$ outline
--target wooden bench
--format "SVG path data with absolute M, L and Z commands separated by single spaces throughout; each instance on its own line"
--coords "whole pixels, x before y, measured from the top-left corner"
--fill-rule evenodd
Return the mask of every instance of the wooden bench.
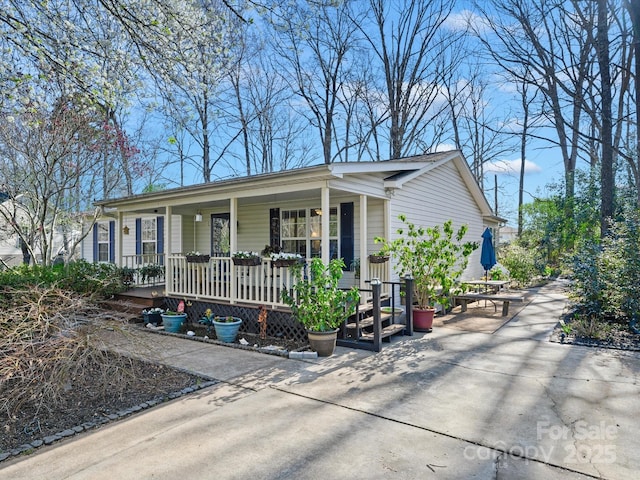
M 524 296 L 499 294 L 486 294 L 470 292 L 453 296 L 454 302 L 459 302 L 461 306 L 461 312 L 466 312 L 467 308 L 467 303 L 471 301 L 488 300 L 494 304 L 494 308 L 497 310 L 496 302 L 502 302 L 502 316 L 507 316 L 509 308 L 510 302 L 524 302 Z

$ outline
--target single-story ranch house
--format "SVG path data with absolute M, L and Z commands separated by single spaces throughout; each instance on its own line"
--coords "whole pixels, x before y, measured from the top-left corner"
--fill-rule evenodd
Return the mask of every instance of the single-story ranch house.
M 343 258 L 347 268 L 343 280 L 345 286 L 358 285 L 366 289 L 368 279 L 392 280 L 394 276 L 390 263 L 370 263 L 367 256 L 378 249 L 373 237 L 393 238 L 401 223 L 397 216 L 404 213 L 412 223 L 428 227 L 452 218 L 455 228 L 466 223 L 469 227 L 465 240 L 481 242 L 481 233 L 489 226 L 497 237 L 499 224 L 504 221 L 493 213 L 461 153 L 456 150 L 388 161 L 339 163 L 224 180 L 97 202 L 104 213 L 82 245 L 82 257 L 90 261 L 110 262 L 136 269 L 146 266 L 160 265 L 164 267 L 164 297 L 234 304 L 265 305 L 275 308 L 283 305 L 279 292 L 290 280 L 289 268 L 274 266 L 267 255 L 255 266 L 235 265 L 231 257 L 232 252 L 246 251 L 261 252 L 267 246 L 279 247 L 285 252 L 299 253 L 303 258 L 321 257 L 325 263 L 334 258 Z M 471 256 L 465 278 L 480 277 L 483 273 L 477 249 Z M 195 252 L 207 256 L 194 259 L 186 254 Z

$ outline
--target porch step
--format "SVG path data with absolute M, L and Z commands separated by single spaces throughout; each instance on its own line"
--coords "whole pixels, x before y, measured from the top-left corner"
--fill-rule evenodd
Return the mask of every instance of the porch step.
M 123 304 L 125 309 L 130 305 L 140 310 L 147 308 L 152 308 L 161 307 L 164 303 L 164 298 L 144 299 L 146 298 L 132 298 L 126 297 L 114 296 L 112 301 L 114 305 L 118 303 Z M 119 311 L 127 311 L 126 309 Z
M 373 314 L 373 307 L 372 303 L 366 303 L 359 306 L 357 314 L 358 321 L 353 317 L 350 322 L 345 325 L 346 329 L 352 331 L 351 335 L 358 341 L 375 341 L 373 330 L 374 321 Z M 391 323 L 399 316 L 391 313 L 384 313 L 380 312 L 380 320 L 381 324 L 380 335 L 381 339 L 385 339 L 399 333 L 404 333 L 406 325 L 402 323 Z
M 123 292 L 114 295 L 113 299 L 116 301 L 137 305 L 140 311 L 145 308 L 154 308 L 161 307 L 164 303 L 163 290 L 162 286 L 159 288 L 152 287 L 140 288 L 136 288 Z
M 381 329 L 381 338 L 386 338 L 402 332 L 406 329 L 404 324 L 391 324 Z M 373 332 L 363 332 L 360 337 L 363 341 L 364 340 L 374 341 L 374 336 Z
M 124 313 L 128 314 L 129 319 L 129 323 L 137 323 L 143 321 L 141 311 L 143 309 L 147 307 L 138 304 L 133 302 L 129 302 L 120 300 L 111 299 L 109 300 L 104 300 L 99 302 L 99 306 L 105 309 Z
M 358 324 L 354 321 L 346 325 L 346 328 L 350 329 L 361 328 L 365 328 L 373 326 L 373 316 L 369 316 L 371 317 L 366 317 L 360 320 Z M 380 317 L 382 322 L 389 320 L 391 318 L 391 314 L 381 313 Z

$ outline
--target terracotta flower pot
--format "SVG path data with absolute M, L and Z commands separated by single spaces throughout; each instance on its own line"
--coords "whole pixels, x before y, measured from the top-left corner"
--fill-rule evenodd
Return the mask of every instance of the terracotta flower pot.
M 435 313 L 435 308 L 423 309 L 414 308 L 412 311 L 412 315 L 413 327 L 415 331 L 424 332 L 431 332 Z

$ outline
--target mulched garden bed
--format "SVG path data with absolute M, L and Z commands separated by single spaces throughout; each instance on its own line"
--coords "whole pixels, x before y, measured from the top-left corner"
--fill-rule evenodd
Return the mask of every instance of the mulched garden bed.
M 128 370 L 126 375 L 130 380 L 126 386 L 122 385 L 117 390 L 111 389 L 96 388 L 95 375 L 100 375 L 101 365 L 88 366 L 81 374 L 75 376 L 62 397 L 52 405 L 42 405 L 37 401 L 26 402 L 10 417 L 4 412 L 0 412 L 0 462 L 15 455 L 29 453 L 37 447 L 48 444 L 83 431 L 97 428 L 104 424 L 127 416 L 163 402 L 214 384 L 214 381 L 164 366 L 128 358 L 120 364 L 125 365 Z M 18 383 L 13 388 L 21 388 Z
M 614 322 L 609 330 L 602 334 L 601 338 L 595 338 L 577 335 L 571 332 L 565 333 L 562 329 L 561 323 L 556 326 L 550 337 L 551 342 L 573 345 L 575 345 L 633 351 L 640 351 L 640 335 L 632 333 L 626 324 L 615 324 Z

